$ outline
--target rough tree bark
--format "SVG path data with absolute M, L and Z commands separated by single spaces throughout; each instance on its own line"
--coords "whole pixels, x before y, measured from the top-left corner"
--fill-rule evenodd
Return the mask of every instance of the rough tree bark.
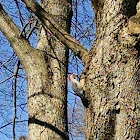
M 85 71 L 85 87 L 88 99 L 90 100 L 90 104 L 89 109 L 86 110 L 87 136 L 87 140 L 120 140 L 124 139 L 131 140 L 136 140 L 140 139 L 140 87 L 140 63 L 139 56 L 140 50 L 139 37 L 140 25 L 139 27 L 140 20 L 135 18 L 136 25 L 133 21 L 134 17 L 139 10 L 136 11 L 136 6 L 139 1 L 123 0 L 92 0 L 93 7 L 96 9 L 96 39 L 92 48 L 90 52 L 90 60 L 88 65 L 86 62 Z
M 46 54 L 50 53 L 53 57 L 57 55 L 59 59 L 59 49 L 62 48 L 63 55 L 65 54 L 64 47 L 59 44 L 59 41 L 71 49 L 85 64 L 83 72 L 81 76 L 81 83 L 84 87 L 86 96 L 89 101 L 89 106 L 85 109 L 86 113 L 86 123 L 87 125 L 86 140 L 123 140 L 121 139 L 135 140 L 140 139 L 140 101 L 140 69 L 139 54 L 140 56 L 139 33 L 140 28 L 139 17 L 139 1 L 125 0 L 93 0 L 91 1 L 95 11 L 96 33 L 96 39 L 93 46 L 89 52 L 66 32 L 65 33 L 66 25 L 63 29 L 58 23 L 64 24 L 66 22 L 56 17 L 54 19 L 47 12 L 48 12 L 52 12 L 51 14 L 55 15 L 49 8 L 46 13 L 45 10 L 32 0 L 22 0 L 26 5 L 40 20 L 43 24 L 45 28 L 49 29 L 52 35 L 56 37 L 55 41 L 50 39 L 50 36 L 47 36 L 46 30 L 40 28 L 40 37 L 38 43 L 38 50 L 33 49 L 25 39 L 19 36 L 19 31 L 12 22 L 5 14 L 2 8 L 0 8 L 0 24 L 1 22 L 0 29 L 10 42 L 22 63 L 26 71 L 28 80 L 28 91 L 29 95 L 28 102 L 28 110 L 30 115 L 29 128 L 29 137 L 33 139 L 37 137 L 41 139 L 67 139 L 66 133 L 67 127 L 63 120 L 66 122 L 65 110 L 66 108 L 65 92 L 60 88 L 57 94 L 50 89 L 55 89 L 56 86 L 60 86 L 66 88 L 64 83 L 66 75 L 62 74 L 58 70 L 61 65 L 61 70 L 67 71 L 65 66 L 59 62 Z M 47 3 L 51 5 L 51 1 L 48 0 L 43 6 Z M 54 79 L 59 80 L 61 76 L 60 84 Z M 58 52 L 55 52 L 57 48 L 53 46 L 58 46 Z M 67 61 L 65 57 L 63 62 Z M 45 42 L 42 41 L 44 37 Z M 52 54 L 52 48 L 54 49 Z M 36 131 L 32 130 L 30 129 L 35 129 Z
M 0 23 L 2 24 L 0 28 L 4 35 L 6 36 L 14 50 L 17 53 L 18 57 L 22 63 L 26 72 L 27 81 L 28 87 L 28 114 L 29 118 L 28 125 L 29 123 L 28 129 L 29 127 L 28 139 L 31 140 L 62 139 L 68 139 L 67 112 L 67 80 L 68 58 L 68 48 L 64 45 L 55 37 L 53 33 L 51 33 L 49 22 L 47 24 L 49 28 L 46 28 L 43 24 L 40 27 L 38 38 L 38 42 L 37 49 L 35 49 L 26 41 L 22 35 L 20 37 L 20 31 L 5 12 L 1 5 L 0 10 Z M 47 0 L 43 0 L 42 5 L 49 15 L 58 23 L 63 26 L 63 30 L 70 31 L 70 26 L 72 14 L 71 1 L 63 0 L 52 0 L 54 1 Z M 40 11 L 37 11 L 40 15 Z
M 41 25 L 39 30 L 38 37 L 38 42 L 37 49 L 44 53 L 45 60 L 41 65 L 41 60 L 38 59 L 34 61 L 38 62 L 31 72 L 27 72 L 28 88 L 28 109 L 30 118 L 29 119 L 29 138 L 38 140 L 40 138 L 41 140 L 52 139 L 68 139 L 67 116 L 67 79 L 68 57 L 68 48 L 63 45 L 51 32 L 50 25 L 48 22 L 47 24 L 49 28 L 44 27 L 44 25 Z M 42 0 L 42 6 L 46 12 L 50 14 L 55 21 L 61 25 L 62 25 L 63 29 L 69 32 L 70 31 L 71 13 L 71 3 L 66 0 L 56 0 L 52 1 L 48 0 Z M 42 123 L 46 123 L 46 125 L 43 124 L 43 128 L 40 124 L 40 122 L 36 125 L 37 120 L 41 121 Z M 36 139 L 35 137 L 36 134 Z

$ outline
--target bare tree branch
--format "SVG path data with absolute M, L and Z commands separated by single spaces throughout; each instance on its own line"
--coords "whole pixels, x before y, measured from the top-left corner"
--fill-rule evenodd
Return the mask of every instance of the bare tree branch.
M 2 84 L 7 81 L 13 77 L 13 75 L 10 76 L 2 81 L 1 80 L 0 84 Z
M 10 57 L 4 62 L 0 65 L 0 67 L 1 67 L 10 61 L 13 57 L 15 53 L 13 53 L 11 57 Z
M 17 110 L 16 105 L 17 107 L 16 102 L 17 104 L 16 97 L 17 99 L 16 93 L 17 89 L 16 91 L 17 87 L 16 89 L 17 85 L 17 80 L 18 72 L 20 64 L 20 63 L 19 59 L 14 73 L 14 80 L 13 87 L 14 85 L 13 89 L 14 87 L 13 91 L 14 105 L 14 109 L 13 122 L 13 140 L 16 140 L 16 136 L 15 131 L 16 131 L 15 129 L 17 114 Z
M 21 31 L 20 35 L 23 36 L 28 40 L 34 30 L 37 28 L 38 20 L 34 18 L 31 18 L 31 19 L 27 21 L 27 22 L 23 27 L 22 31 Z M 27 28 L 30 24 L 31 28 L 28 30 L 30 31 L 26 31 L 26 26 Z
M 51 31 L 59 40 L 60 41 L 65 45 L 71 49 L 74 53 L 76 55 L 84 62 L 85 56 L 89 54 L 88 53 L 87 49 L 84 48 L 79 42 L 69 35 L 69 33 L 68 33 L 64 30 L 62 28 L 58 23 L 56 23 L 50 15 L 36 2 L 32 0 L 21 0 L 26 4 L 27 8 L 28 8 L 38 17 L 43 24 L 45 24 L 46 27 L 51 30 Z M 48 26 L 48 22 L 50 23 Z
M 12 120 L 11 122 L 9 122 L 6 124 L 0 127 L 0 129 L 2 129 L 12 124 Z M 16 123 L 27 122 L 29 121 L 27 120 L 23 120 L 19 121 L 16 121 Z
M 23 20 L 22 14 L 20 10 L 20 8 L 17 0 L 14 0 L 18 10 L 19 18 L 22 25 L 23 27 L 23 23 L 22 18 Z
M 4 63 L 0 62 L 1 66 L 0 64 L 0 67 L 4 67 L 7 71 L 8 69 L 8 73 L 9 72 L 13 75 L 10 76 L 6 79 L 1 82 L 0 83 L 1 84 L 8 80 L 9 79 L 13 77 L 14 73 L 13 71 L 6 67 Z M 20 77 L 25 79 L 25 77 L 21 75 L 17 75 Z
M 4 35 L 8 40 L 16 53 L 22 63 L 24 61 L 25 63 L 25 60 L 28 61 L 27 59 L 27 55 L 28 57 L 31 51 L 35 50 L 23 36 L 20 36 L 20 31 L 17 27 L 12 20 L 4 10 L 2 7 L 1 3 L 0 6 L 0 29 Z

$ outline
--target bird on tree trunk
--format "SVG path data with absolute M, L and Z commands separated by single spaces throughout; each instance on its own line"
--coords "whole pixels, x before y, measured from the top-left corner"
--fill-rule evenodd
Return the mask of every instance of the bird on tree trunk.
M 88 105 L 89 104 L 87 99 L 84 94 L 85 92 L 82 85 L 81 86 L 80 82 L 75 79 L 76 75 L 74 74 L 70 74 L 69 76 L 69 80 L 71 84 L 72 90 L 76 93 L 74 94 L 80 97 L 83 104 L 87 109 Z

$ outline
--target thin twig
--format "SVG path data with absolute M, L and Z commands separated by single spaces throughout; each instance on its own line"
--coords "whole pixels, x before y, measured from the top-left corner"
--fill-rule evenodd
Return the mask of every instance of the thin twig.
M 10 76 L 1 82 L 0 83 L 1 84 L 2 84 L 13 77 L 13 76 L 14 75 Z
M 16 118 L 17 114 L 16 101 L 16 90 L 17 80 L 18 72 L 20 64 L 20 61 L 18 60 L 16 68 L 14 74 L 14 82 L 13 85 L 14 85 L 13 89 L 14 87 L 13 92 L 14 105 L 14 109 L 13 122 L 13 140 L 16 140 L 16 134 L 15 133 L 16 129 L 15 131 Z
M 1 67 L 10 61 L 12 57 L 13 57 L 15 53 L 13 53 L 11 57 L 10 57 L 4 62 L 0 65 L 0 67 Z
M 23 35 L 24 37 L 23 33 L 26 34 L 26 31 L 25 30 L 28 25 L 33 23 L 34 21 L 34 19 L 32 17 L 31 19 L 27 21 L 23 27 L 22 32 L 21 30 L 20 35 L 21 37 Z M 25 35 L 25 37 L 26 37 L 26 36 Z
M 20 21 L 23 27 L 23 22 L 22 19 L 23 21 L 22 13 L 21 13 L 19 5 L 17 0 L 14 0 L 16 4 L 18 11 Z
M 9 125 L 13 123 L 12 121 L 0 127 L 0 129 L 2 129 Z M 27 121 L 29 120 L 23 120 L 21 121 L 16 121 L 16 123 L 19 123 Z
M 34 21 L 33 25 L 30 30 L 26 38 L 28 39 L 29 38 L 36 27 L 38 23 L 38 20 Z

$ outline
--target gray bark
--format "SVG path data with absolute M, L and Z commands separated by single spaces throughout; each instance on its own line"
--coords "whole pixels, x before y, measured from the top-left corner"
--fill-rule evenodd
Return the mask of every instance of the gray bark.
M 38 63 L 34 68 L 30 68 L 30 70 L 33 69 L 33 72 L 28 72 L 28 85 L 29 97 L 28 101 L 29 121 L 29 138 L 38 140 L 40 137 L 42 140 L 51 139 L 68 139 L 67 116 L 67 79 L 68 53 L 68 49 L 52 34 L 50 29 L 43 27 L 45 26 L 40 26 L 38 37 L 38 44 L 37 49 L 44 53 L 44 61 L 41 65 L 42 58 L 38 59 Z M 69 18 L 71 9 L 67 9 L 67 5 L 71 4 L 66 1 L 52 1 L 45 0 L 42 5 L 48 13 L 52 15 L 53 19 L 55 19 L 59 24 L 63 25 L 64 29 L 68 31 L 68 28 L 70 28 L 70 24 L 63 20 Z M 50 27 L 49 23 L 46 24 Z
M 49 40 L 47 32 L 51 32 L 47 29 L 42 27 L 40 30 L 40 37 L 38 37 L 38 49 L 34 49 L 29 43 L 21 34 L 19 30 L 13 22 L 5 12 L 1 5 L 0 10 L 0 22 L 2 23 L 0 27 L 1 30 L 10 43 L 24 67 L 26 73 L 28 89 L 28 107 L 29 125 L 29 129 L 28 140 L 37 140 L 42 139 L 40 140 L 53 139 L 68 139 L 67 116 L 67 82 L 68 52 L 68 48 L 61 44 L 59 40 L 54 36 L 49 36 Z M 71 4 L 66 1 L 55 1 L 54 0 L 52 4 L 51 1 L 44 1 L 44 6 L 48 9 L 53 9 L 55 13 L 51 13 L 53 11 L 46 11 L 50 13 L 53 21 L 53 19 L 59 20 L 59 24 L 63 25 L 64 29 L 69 32 L 71 19 L 71 14 L 70 16 L 71 8 Z M 67 6 L 69 3 L 69 7 Z
M 140 118 L 140 101 L 139 103 L 140 97 L 139 70 L 140 66 L 138 56 L 139 58 L 139 52 L 138 35 L 130 35 L 128 28 L 127 23 L 130 17 L 136 15 L 136 1 L 126 1 L 118 0 L 114 1 L 110 0 L 109 1 L 105 1 L 100 5 L 96 5 L 98 9 L 96 16 L 96 25 L 97 29 L 96 36 L 96 40 L 91 51 L 91 57 L 89 63 L 85 67 L 86 69 L 84 70 L 86 74 L 81 76 L 85 77 L 85 87 L 87 96 L 90 102 L 89 109 L 86 110 L 86 117 L 87 129 L 86 136 L 88 140 L 120 140 L 125 139 L 129 140 L 140 139 L 140 124 L 139 126 Z

